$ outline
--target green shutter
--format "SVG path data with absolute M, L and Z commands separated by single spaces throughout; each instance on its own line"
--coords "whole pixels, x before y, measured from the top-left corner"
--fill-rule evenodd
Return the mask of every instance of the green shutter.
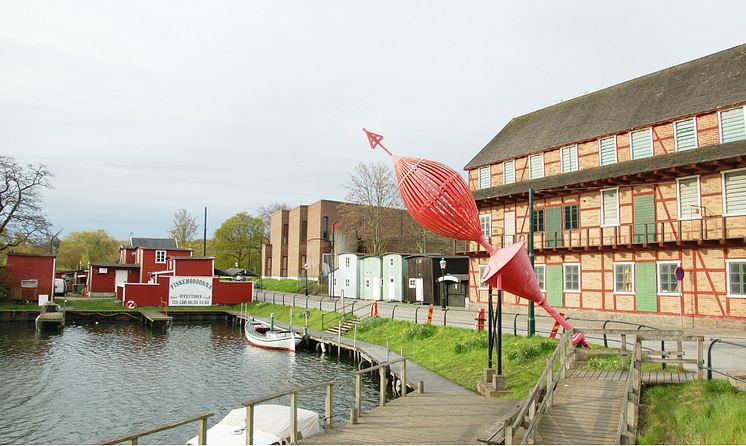
M 631 133 L 631 147 L 632 159 L 639 159 L 652 156 L 653 152 L 651 133 L 650 129 L 643 130 L 637 131 Z
M 657 301 L 656 270 L 656 266 L 655 262 L 648 262 L 644 263 L 635 263 L 635 277 L 636 311 L 657 312 L 658 308 Z
M 648 242 L 655 242 L 655 207 L 653 195 L 645 195 L 643 196 L 634 196 L 633 201 L 634 229 L 634 237 L 635 243 L 641 243 L 644 241 L 646 230 L 648 235 Z
M 562 206 L 557 206 L 555 207 L 551 207 L 545 208 L 545 227 L 546 247 L 557 247 L 562 246 Z
M 548 303 L 553 306 L 563 306 L 563 288 L 562 265 L 546 265 L 546 295 Z
M 606 138 L 599 140 L 600 150 L 600 165 L 606 165 L 616 163 L 617 158 L 616 153 L 616 136 Z
M 744 110 L 743 106 L 738 108 L 721 112 L 722 143 L 745 139 L 746 137 L 746 123 L 744 120 Z

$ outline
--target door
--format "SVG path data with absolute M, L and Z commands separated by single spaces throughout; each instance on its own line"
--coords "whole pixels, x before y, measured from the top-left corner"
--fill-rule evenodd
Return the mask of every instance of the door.
M 504 212 L 504 235 L 503 246 L 507 246 L 512 245 L 515 241 L 515 211 Z
M 121 285 L 127 282 L 128 271 L 126 270 L 116 270 L 115 282 L 116 286 Z
M 423 280 L 422 278 L 419 278 L 415 279 L 415 293 L 416 301 L 419 302 L 423 302 L 424 300 L 423 285 Z
M 372 280 L 372 284 L 373 288 L 372 293 L 372 299 L 375 300 L 381 300 L 381 282 L 379 278 L 375 276 Z
M 655 208 L 654 196 L 651 194 L 649 195 L 635 196 L 633 199 L 634 236 L 634 243 L 644 243 L 646 236 L 648 243 L 656 241 Z
M 394 276 L 388 276 L 388 298 L 391 300 L 400 300 L 398 295 L 397 297 L 396 293 L 396 277 Z

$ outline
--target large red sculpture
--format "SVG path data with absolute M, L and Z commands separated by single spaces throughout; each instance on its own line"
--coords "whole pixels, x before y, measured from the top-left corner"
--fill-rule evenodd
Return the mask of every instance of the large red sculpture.
M 552 307 L 547 302 L 541 291 L 522 242 L 498 251 L 484 238 L 479 219 L 479 213 L 473 197 L 462 177 L 452 169 L 440 163 L 420 158 L 407 158 L 394 155 L 381 144 L 383 136 L 363 129 L 373 150 L 379 146 L 392 158 L 401 195 L 407 209 L 415 220 L 423 226 L 435 233 L 446 237 L 477 242 L 485 248 L 490 255 L 488 266 L 481 280 L 497 289 L 504 290 L 532 301 L 539 305 L 567 330 L 572 329 L 571 325 Z M 573 343 L 587 345 L 581 332 L 573 336 Z

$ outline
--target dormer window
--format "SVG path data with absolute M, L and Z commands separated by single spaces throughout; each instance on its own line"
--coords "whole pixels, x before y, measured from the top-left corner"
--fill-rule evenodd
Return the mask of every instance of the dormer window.
M 155 262 L 158 263 L 166 263 L 166 251 L 164 250 L 156 250 L 155 255 Z
M 649 157 L 653 155 L 652 134 L 652 128 L 630 132 L 631 151 L 632 159 L 639 159 Z
M 503 161 L 503 180 L 504 184 L 511 184 L 515 182 L 515 164 L 514 160 Z

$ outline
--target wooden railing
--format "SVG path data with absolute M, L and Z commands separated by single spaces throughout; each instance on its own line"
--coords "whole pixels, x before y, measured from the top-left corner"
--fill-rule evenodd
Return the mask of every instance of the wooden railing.
M 126 442 L 130 445 L 134 445 L 138 444 L 138 440 L 142 437 L 163 431 L 168 430 L 187 424 L 194 422 L 198 422 L 198 445 L 205 445 L 207 441 L 207 418 L 211 417 L 215 413 L 209 412 L 182 419 L 177 421 L 161 425 L 153 428 L 138 432 L 108 439 L 97 444 L 104 445 L 112 445 Z
M 642 353 L 642 344 L 640 338 L 636 336 L 633 352 L 630 358 L 628 369 L 627 384 L 625 392 L 625 397 L 622 405 L 617 433 L 617 442 L 620 444 L 635 444 L 636 440 L 641 392 L 641 375 Z
M 253 445 L 254 410 L 255 406 L 261 403 L 273 400 L 285 396 L 290 396 L 290 410 L 291 414 L 290 423 L 290 443 L 297 443 L 298 438 L 297 421 L 297 395 L 296 394 L 326 386 L 325 412 L 324 423 L 325 429 L 332 429 L 333 425 L 332 419 L 333 411 L 333 382 L 323 382 L 272 394 L 264 397 L 254 399 L 243 403 L 246 408 L 246 445 Z
M 379 406 L 382 407 L 386 404 L 386 375 L 385 370 L 391 365 L 401 362 L 401 374 L 400 378 L 401 382 L 401 396 L 406 397 L 408 391 L 407 386 L 406 358 L 402 356 L 401 357 L 390 361 L 383 362 L 377 365 L 360 370 L 355 372 L 355 400 L 351 415 L 351 424 L 356 424 L 359 417 L 362 412 L 362 375 L 378 370 L 380 379 L 379 394 Z

